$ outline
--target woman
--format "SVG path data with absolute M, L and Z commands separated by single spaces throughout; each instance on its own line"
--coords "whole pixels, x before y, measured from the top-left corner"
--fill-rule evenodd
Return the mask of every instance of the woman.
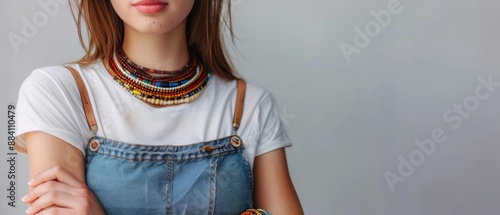
M 17 110 L 19 118 L 16 142 L 18 150 L 28 152 L 30 163 L 30 192 L 21 199 L 30 205 L 26 213 L 33 214 L 241 214 L 303 214 L 302 210 L 288 173 L 284 148 L 291 144 L 280 120 L 275 100 L 269 92 L 252 84 L 239 81 L 224 50 L 221 26 L 231 22 L 222 17 L 224 0 L 116 0 L 106 1 L 78 0 L 77 26 L 86 24 L 89 40 L 85 57 L 66 68 L 59 66 L 36 69 L 24 82 L 20 91 Z

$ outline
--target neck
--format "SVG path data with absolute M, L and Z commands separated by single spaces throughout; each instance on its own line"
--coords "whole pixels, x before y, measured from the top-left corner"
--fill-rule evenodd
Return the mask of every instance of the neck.
M 136 64 L 145 67 L 158 70 L 172 71 L 182 68 L 189 60 L 189 53 L 187 45 L 185 26 L 181 24 L 176 28 L 166 33 L 160 34 L 148 34 L 139 32 L 129 26 L 125 25 L 124 33 L 124 39 L 122 48 L 129 59 Z

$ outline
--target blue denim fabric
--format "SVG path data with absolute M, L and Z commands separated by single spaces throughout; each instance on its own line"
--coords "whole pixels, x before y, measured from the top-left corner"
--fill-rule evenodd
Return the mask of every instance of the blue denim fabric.
M 236 147 L 230 144 L 230 137 L 183 146 L 157 146 L 128 144 L 99 137 L 90 140 L 86 156 L 86 177 L 87 183 L 102 205 L 108 215 L 134 215 L 165 214 L 169 215 L 196 214 L 239 214 L 253 206 L 252 199 L 253 181 L 251 168 L 247 159 L 243 145 Z

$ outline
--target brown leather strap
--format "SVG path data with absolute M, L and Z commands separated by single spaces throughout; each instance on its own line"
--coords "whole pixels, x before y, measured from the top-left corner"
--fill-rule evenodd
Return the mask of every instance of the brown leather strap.
M 235 109 L 233 120 L 233 126 L 235 134 L 240 125 L 243 112 L 243 108 L 246 90 L 246 83 L 244 80 L 240 79 L 237 82 L 237 93 Z
M 83 106 L 84 111 L 87 121 L 88 125 L 92 132 L 96 132 L 98 128 L 96 120 L 94 114 L 93 110 L 87 90 L 83 81 L 83 80 L 80 75 L 74 68 L 67 66 L 65 66 L 72 74 L 77 84 L 81 99 Z

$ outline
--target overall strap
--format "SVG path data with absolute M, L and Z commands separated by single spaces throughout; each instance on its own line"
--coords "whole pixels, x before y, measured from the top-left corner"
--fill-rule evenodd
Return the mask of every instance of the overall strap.
M 237 93 L 235 109 L 233 120 L 233 127 L 235 135 L 236 133 L 236 132 L 240 125 L 243 112 L 243 108 L 246 90 L 246 82 L 243 80 L 242 79 L 238 79 L 237 82 Z
M 93 133 L 97 132 L 98 127 L 97 124 L 94 114 L 93 110 L 87 90 L 83 81 L 83 80 L 78 72 L 73 68 L 69 66 L 63 66 L 66 68 L 71 72 L 76 82 L 80 95 L 83 107 L 87 122 L 89 127 Z

